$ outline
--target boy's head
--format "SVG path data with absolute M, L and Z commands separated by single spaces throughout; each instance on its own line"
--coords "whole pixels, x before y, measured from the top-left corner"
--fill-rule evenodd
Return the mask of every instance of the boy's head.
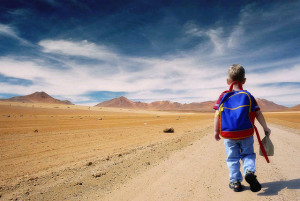
M 242 84 L 244 84 L 246 80 L 245 75 L 245 70 L 242 65 L 237 64 L 233 64 L 233 66 L 232 64 L 228 70 L 228 76 L 227 83 L 230 84 L 235 81 L 237 81 Z

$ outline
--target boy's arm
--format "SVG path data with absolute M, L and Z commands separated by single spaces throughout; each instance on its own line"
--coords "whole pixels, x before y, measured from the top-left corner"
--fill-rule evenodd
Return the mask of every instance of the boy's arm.
M 255 112 L 256 118 L 263 128 L 265 132 L 265 135 L 270 136 L 271 132 L 271 131 L 268 127 L 266 123 L 265 119 L 261 111 L 259 110 Z
M 220 135 L 220 130 L 218 121 L 219 117 L 218 118 L 219 112 L 220 111 L 216 110 L 214 120 L 214 132 L 216 141 L 219 141 L 221 139 L 219 133 Z

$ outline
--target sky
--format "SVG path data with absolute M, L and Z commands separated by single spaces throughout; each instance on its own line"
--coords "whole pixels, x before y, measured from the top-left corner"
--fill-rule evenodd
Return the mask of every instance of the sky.
M 0 98 L 9 98 L 15 96 L 26 95 L 39 91 L 43 91 L 56 98 L 63 100 L 67 99 L 76 104 L 85 105 L 95 105 L 100 102 L 121 96 L 124 96 L 134 101 L 150 102 L 160 100 L 168 100 L 182 103 L 201 102 L 217 99 L 221 93 L 229 88 L 226 81 L 228 68 L 233 64 L 241 64 L 246 70 L 246 82 L 244 86 L 255 98 L 263 98 L 288 107 L 300 104 L 300 1 L 251 1 L 175 0 L 171 1 L 165 0 L 131 0 L 91 0 L 87 1 L 71 0 L 28 0 L 24 1 L 10 0 L 0 0 Z

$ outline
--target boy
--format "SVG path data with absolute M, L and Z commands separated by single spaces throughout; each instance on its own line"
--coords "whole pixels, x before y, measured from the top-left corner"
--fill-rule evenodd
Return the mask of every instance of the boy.
M 253 133 L 254 133 L 253 129 L 249 130 L 247 134 L 238 134 L 239 131 L 230 132 L 230 135 L 220 133 L 221 131 L 219 119 L 220 112 L 222 112 L 223 108 L 219 111 L 219 107 L 224 107 L 220 103 L 225 95 L 231 91 L 231 93 L 242 90 L 242 86 L 246 81 L 244 68 L 240 65 L 234 64 L 228 69 L 228 75 L 227 84 L 232 86 L 230 91 L 224 91 L 220 96 L 214 107 L 216 111 L 214 127 L 215 127 L 215 138 L 218 142 L 221 139 L 220 134 L 225 138 L 224 142 L 227 158 L 227 163 L 229 171 L 230 180 L 229 187 L 236 192 L 242 191 L 243 189 L 241 182 L 243 179 L 242 175 L 240 171 L 240 158 L 243 162 L 243 172 L 245 179 L 250 185 L 251 191 L 256 192 L 261 190 L 261 184 L 257 181 L 255 173 L 256 169 L 255 166 L 255 162 L 256 154 L 254 153 L 253 142 Z M 272 131 L 268 128 L 263 115 L 260 110 L 260 109 L 252 95 L 244 89 L 241 93 L 248 95 L 249 99 L 253 101 L 253 120 L 252 124 L 254 124 L 254 118 L 256 117 L 257 121 L 260 123 L 264 130 L 266 135 L 269 136 Z M 231 136 L 236 134 L 238 137 Z M 251 119 L 249 110 L 249 119 Z M 230 122 L 234 120 L 229 119 Z

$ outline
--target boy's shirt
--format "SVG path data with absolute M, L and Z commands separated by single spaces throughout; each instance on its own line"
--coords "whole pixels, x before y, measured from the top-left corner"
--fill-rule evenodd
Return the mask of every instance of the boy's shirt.
M 218 110 L 219 108 L 220 103 L 223 97 L 226 93 L 230 92 L 231 91 L 227 90 L 223 92 L 222 93 L 219 97 L 216 103 L 213 108 L 213 109 Z M 259 111 L 260 109 L 254 97 L 251 95 L 253 98 L 254 99 L 255 111 Z

